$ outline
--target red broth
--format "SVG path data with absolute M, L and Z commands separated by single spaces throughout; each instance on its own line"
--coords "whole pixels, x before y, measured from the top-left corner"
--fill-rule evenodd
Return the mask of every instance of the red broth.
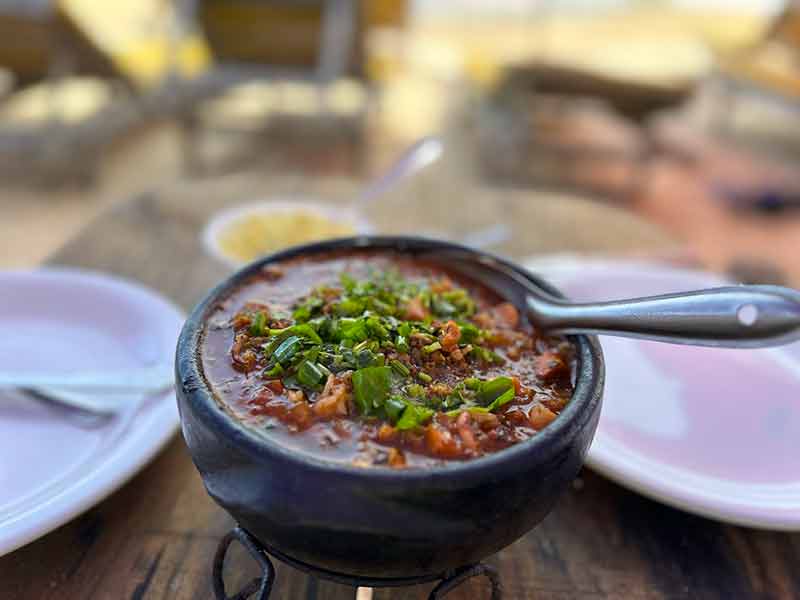
M 521 317 L 515 307 L 476 282 L 460 278 L 436 266 L 386 252 L 351 252 L 297 259 L 266 268 L 224 299 L 208 319 L 201 351 L 204 373 L 219 403 L 240 421 L 289 447 L 330 460 L 367 467 L 382 466 L 397 468 L 428 466 L 466 460 L 495 452 L 530 438 L 555 419 L 572 397 L 573 346 L 563 338 L 541 336 Z

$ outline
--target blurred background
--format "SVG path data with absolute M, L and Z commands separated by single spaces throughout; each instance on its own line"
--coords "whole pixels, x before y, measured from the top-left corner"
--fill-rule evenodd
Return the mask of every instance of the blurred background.
M 273 181 L 292 175 L 306 181 L 324 181 L 332 196 L 344 193 L 336 181 L 364 182 L 380 173 L 409 144 L 423 135 L 442 135 L 446 156 L 414 184 L 395 193 L 392 221 L 404 211 L 415 213 L 405 229 L 439 231 L 466 195 L 485 208 L 470 226 L 501 224 L 508 199 L 526 204 L 525 218 L 558 220 L 552 239 L 528 240 L 528 251 L 626 254 L 707 267 L 752 282 L 800 283 L 800 2 L 777 0 L 451 0 L 319 0 L 0 0 L 0 267 L 34 267 L 100 214 L 127 200 L 189 182 L 200 187 L 222 181 L 244 200 L 260 191 L 268 198 Z M 570 243 L 569 224 L 593 231 L 599 242 Z M 422 186 L 430 202 L 404 204 Z M 516 237 L 525 237 L 525 219 L 508 224 Z

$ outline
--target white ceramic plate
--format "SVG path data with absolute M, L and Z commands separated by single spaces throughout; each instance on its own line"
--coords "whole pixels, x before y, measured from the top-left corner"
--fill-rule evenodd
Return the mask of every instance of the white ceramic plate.
M 7 553 L 53 530 L 106 497 L 141 469 L 177 430 L 178 418 L 174 392 L 146 397 L 133 397 L 131 407 L 112 417 L 95 417 L 32 399 L 12 390 L 0 390 L 0 555 Z M 153 292 L 135 284 L 99 274 L 72 270 L 47 269 L 34 272 L 0 272 L 0 370 L 63 370 L 131 367 L 172 363 L 176 342 L 184 317 L 180 310 Z
M 610 478 L 649 497 L 690 512 L 736 524 L 773 529 L 800 530 L 800 343 L 773 349 L 739 350 L 689 347 L 600 336 L 607 367 L 606 392 L 599 427 L 589 453 L 588 465 Z M 526 261 L 526 267 L 554 284 L 576 301 L 605 300 L 718 286 L 730 284 L 714 274 L 643 262 L 579 260 L 561 257 Z

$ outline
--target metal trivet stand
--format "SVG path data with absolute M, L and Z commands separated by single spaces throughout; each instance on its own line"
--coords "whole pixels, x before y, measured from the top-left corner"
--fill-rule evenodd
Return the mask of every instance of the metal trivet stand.
M 270 596 L 275 578 L 275 570 L 269 555 L 287 564 L 314 577 L 356 587 L 367 587 L 372 588 L 410 586 L 440 580 L 438 584 L 429 595 L 428 600 L 440 600 L 451 591 L 472 577 L 485 576 L 491 583 L 491 600 L 502 600 L 503 596 L 501 583 L 497 571 L 492 567 L 483 563 L 463 567 L 446 572 L 439 576 L 386 579 L 356 578 L 320 569 L 292 559 L 271 548 L 267 548 L 243 529 L 237 526 L 222 538 L 215 553 L 212 576 L 214 592 L 217 600 L 244 600 L 256 594 L 255 600 L 267 600 Z M 260 566 L 262 573 L 260 578 L 255 578 L 241 590 L 231 597 L 226 594 L 223 577 L 224 559 L 231 544 L 235 540 L 240 543 Z

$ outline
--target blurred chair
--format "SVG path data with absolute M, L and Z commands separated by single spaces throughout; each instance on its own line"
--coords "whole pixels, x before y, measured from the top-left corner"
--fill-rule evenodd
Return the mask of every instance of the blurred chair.
M 59 82 L 84 73 L 108 82 L 115 96 L 95 113 L 77 122 L 64 122 L 55 108 L 38 127 L 27 123 L 12 123 L 10 129 L 0 125 L 0 167 L 9 173 L 25 173 L 41 167 L 45 172 L 68 171 L 78 167 L 82 178 L 91 176 L 92 159 L 103 155 L 106 146 L 133 129 L 163 119 L 177 119 L 184 127 L 189 164 L 198 127 L 197 107 L 247 81 L 307 81 L 322 88 L 344 75 L 363 76 L 363 38 L 369 26 L 401 24 L 405 14 L 406 0 L 140 0 L 115 0 L 107 3 L 94 0 L 0 0 L 0 35 L 0 65 L 13 73 L 12 81 L 57 90 Z
M 485 174 L 495 182 L 534 184 L 592 192 L 608 198 L 627 199 L 639 183 L 640 165 L 650 157 L 651 147 L 644 124 L 659 111 L 680 105 L 690 96 L 694 86 L 692 82 L 671 85 L 624 79 L 575 66 L 537 62 L 509 67 L 496 91 L 486 100 L 478 129 L 481 162 Z
M 322 83 L 328 83 L 349 72 L 358 74 L 361 63 L 359 50 L 357 46 L 358 8 L 356 0 L 184 0 L 187 4 L 187 13 L 193 13 L 208 42 L 216 61 L 215 70 L 221 73 L 226 70 L 239 70 L 244 74 L 252 74 L 261 78 L 290 77 Z
M 207 40 L 214 58 L 213 67 L 204 76 L 204 81 L 218 87 L 220 94 L 245 82 L 303 82 L 316 88 L 316 116 L 323 118 L 330 117 L 325 91 L 332 84 L 345 77 L 360 81 L 370 90 L 365 71 L 365 40 L 369 29 L 378 26 L 398 26 L 404 22 L 407 0 L 179 0 L 182 4 L 181 13 L 187 23 L 195 23 Z M 188 170 L 203 169 L 198 150 L 199 133 L 205 128 L 198 110 L 189 110 L 181 118 L 184 134 L 184 153 Z M 256 134 L 265 124 L 250 127 Z
M 661 154 L 681 160 L 692 172 L 695 182 L 706 186 L 706 193 L 721 205 L 739 213 L 761 213 L 775 216 L 792 215 L 800 208 L 800 171 L 796 168 L 800 154 L 800 4 L 800 0 L 790 0 L 756 43 L 749 47 L 718 58 L 715 70 L 704 87 L 696 102 L 683 114 L 668 115 L 651 126 L 651 137 Z
M 529 64 L 514 66 L 508 70 L 504 79 L 505 85 L 534 94 L 557 94 L 569 99 L 593 98 L 604 102 L 621 116 L 636 122 L 645 121 L 655 112 L 678 105 L 688 98 L 694 87 L 692 82 L 668 83 L 658 83 L 632 79 L 626 79 L 578 66 L 555 64 L 540 61 Z
M 61 17 L 58 0 L 0 0 L 0 65 L 13 72 L 17 86 L 36 82 L 59 73 L 113 75 L 113 68 L 107 59 L 100 54 L 75 26 Z
M 188 77 L 204 68 L 202 41 L 188 39 L 189 45 L 200 46 L 199 53 L 187 53 L 183 47 L 178 48 L 180 64 L 175 69 L 170 57 L 174 43 L 166 34 L 169 28 L 169 5 L 159 0 L 116 0 L 112 3 L 100 3 L 90 0 L 0 0 L 0 65 L 11 72 L 16 85 L 15 89 L 4 95 L 0 104 L 0 167 L 5 175 L 43 183 L 88 182 L 94 176 L 95 159 L 103 154 L 108 145 L 132 129 L 150 121 L 171 104 L 163 101 L 162 75 L 177 71 Z M 95 105 L 93 111 L 80 111 L 80 118 L 75 118 L 76 111 L 65 108 L 64 104 L 74 105 L 76 101 Z M 103 87 L 107 93 L 98 95 L 98 87 Z M 195 68 L 183 68 L 187 62 Z M 102 95 L 104 102 L 95 102 Z
M 204 85 L 214 89 L 213 95 L 219 95 L 242 83 L 256 81 L 296 81 L 314 84 L 318 88 L 319 110 L 324 108 L 322 88 L 350 72 L 359 73 L 361 62 L 356 44 L 358 8 L 356 0 L 179 0 L 181 7 L 179 12 L 186 28 L 197 27 L 204 33 L 214 57 L 214 65 L 204 76 Z M 202 171 L 203 166 L 199 150 L 199 135 L 205 127 L 194 105 L 182 115 L 184 163 L 188 171 Z

